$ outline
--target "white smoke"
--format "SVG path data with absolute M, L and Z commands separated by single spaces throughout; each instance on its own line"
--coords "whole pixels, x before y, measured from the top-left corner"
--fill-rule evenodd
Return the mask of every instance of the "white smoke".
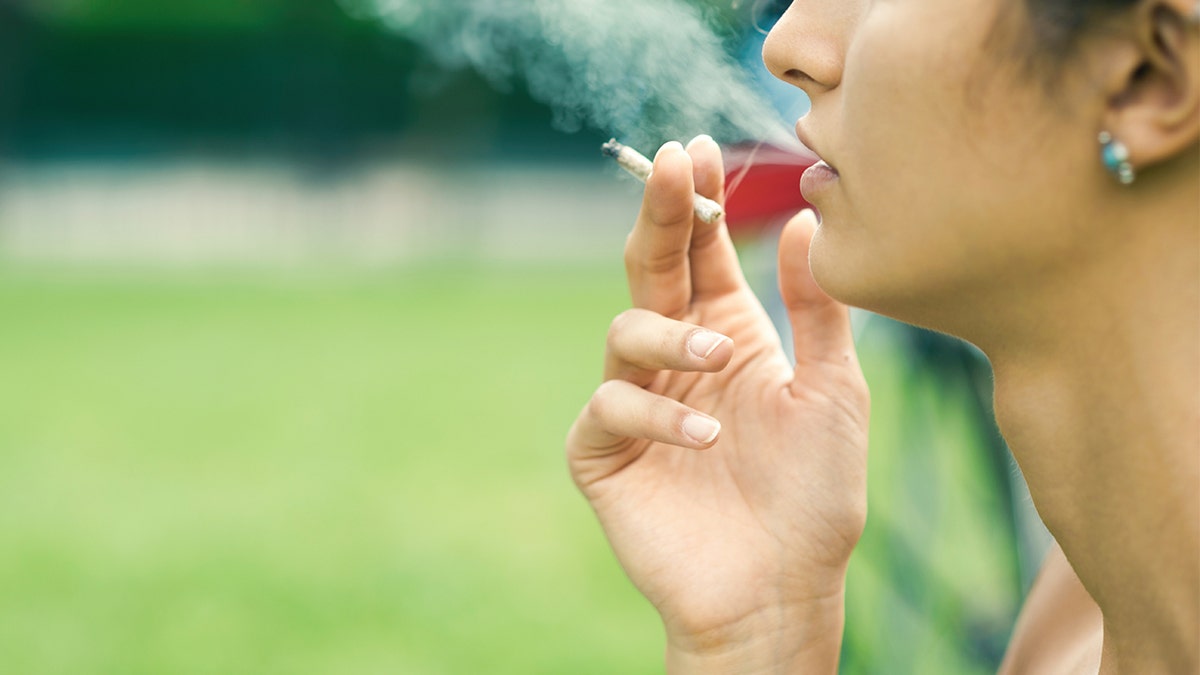
M 751 84 L 754 80 L 725 50 L 723 44 L 696 8 L 677 0 L 343 0 L 354 14 L 379 18 L 390 29 L 419 44 L 443 67 L 473 69 L 501 89 L 523 82 L 533 97 L 552 108 L 556 127 L 569 132 L 588 126 L 648 148 L 668 139 L 685 139 L 706 132 L 723 141 L 764 140 L 785 146 L 796 142 L 769 102 Z

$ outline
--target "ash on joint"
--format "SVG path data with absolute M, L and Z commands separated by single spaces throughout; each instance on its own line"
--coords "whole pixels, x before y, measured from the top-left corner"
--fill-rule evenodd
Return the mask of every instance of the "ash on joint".
M 615 159 L 619 156 L 621 152 L 625 147 L 624 145 L 620 143 L 615 138 L 610 140 L 602 145 L 602 155 Z

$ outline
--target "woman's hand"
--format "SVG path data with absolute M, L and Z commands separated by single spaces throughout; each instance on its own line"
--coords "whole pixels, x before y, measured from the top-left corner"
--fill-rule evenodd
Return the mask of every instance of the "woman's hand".
M 608 338 L 603 382 L 577 419 L 568 436 L 567 451 L 572 476 L 593 507 L 625 571 L 661 614 L 667 633 L 669 670 L 754 672 L 804 664 L 808 673 L 836 667 L 842 629 L 844 576 L 847 562 L 865 524 L 868 393 L 854 351 L 847 309 L 824 294 L 810 277 L 806 254 L 817 221 L 810 211 L 795 217 L 784 230 L 780 245 L 781 287 L 793 329 L 797 366 L 791 367 L 770 320 L 747 285 L 724 224 L 707 225 L 692 216 L 693 191 L 723 201 L 723 171 L 719 146 L 702 136 L 685 150 L 675 142 L 660 149 L 625 256 L 634 308 L 614 319 Z

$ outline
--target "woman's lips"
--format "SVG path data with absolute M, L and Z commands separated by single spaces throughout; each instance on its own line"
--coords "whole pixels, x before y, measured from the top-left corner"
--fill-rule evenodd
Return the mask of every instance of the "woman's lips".
M 807 169 L 801 177 L 800 189 L 805 199 L 810 202 L 815 203 L 821 193 L 826 190 L 838 180 L 839 176 L 838 172 L 822 160 Z
M 821 159 L 803 173 L 800 183 L 800 189 L 805 199 L 813 203 L 820 193 L 836 182 L 839 176 L 838 171 L 823 159 Z M 795 129 L 797 137 L 805 147 L 812 149 L 814 154 L 820 157 L 820 152 L 814 146 L 804 128 L 804 119 L 797 121 Z

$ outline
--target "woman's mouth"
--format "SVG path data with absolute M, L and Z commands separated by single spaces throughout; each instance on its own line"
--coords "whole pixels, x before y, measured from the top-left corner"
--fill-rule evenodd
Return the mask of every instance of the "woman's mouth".
M 822 158 L 804 172 L 800 182 L 800 189 L 805 199 L 814 204 L 819 195 L 839 179 L 839 172 Z M 803 126 L 803 120 L 796 123 L 796 135 L 803 145 L 811 150 L 814 155 L 820 158 L 822 154 L 814 146 Z
M 838 180 L 839 174 L 835 169 L 822 160 L 807 169 L 801 177 L 800 189 L 805 199 L 815 205 L 821 194 Z

